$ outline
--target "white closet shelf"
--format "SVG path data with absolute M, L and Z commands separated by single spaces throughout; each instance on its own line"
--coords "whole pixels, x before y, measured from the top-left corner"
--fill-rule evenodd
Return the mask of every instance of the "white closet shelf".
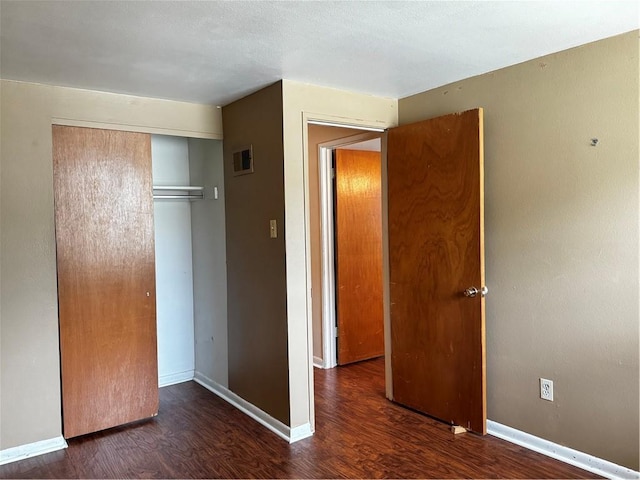
M 175 185 L 171 186 L 153 186 L 153 199 L 186 199 L 191 200 L 204 199 L 204 186 L 182 186 Z M 189 192 L 187 193 L 161 193 L 159 192 Z

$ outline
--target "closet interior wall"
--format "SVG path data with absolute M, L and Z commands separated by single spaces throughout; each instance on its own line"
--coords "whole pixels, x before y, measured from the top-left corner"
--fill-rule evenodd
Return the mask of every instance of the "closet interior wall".
M 223 170 L 221 141 L 156 135 L 151 136 L 154 186 L 204 186 L 204 198 L 200 200 L 172 199 L 154 199 L 156 266 L 158 359 L 159 387 L 194 379 L 195 372 L 227 387 L 226 261 Z M 218 192 L 215 199 L 214 188 Z

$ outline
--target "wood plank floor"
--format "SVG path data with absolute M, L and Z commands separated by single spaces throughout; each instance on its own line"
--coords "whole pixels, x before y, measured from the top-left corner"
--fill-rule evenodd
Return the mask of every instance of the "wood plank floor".
M 0 478 L 391 478 L 597 478 L 589 473 L 490 436 L 482 437 L 471 434 L 452 435 L 446 425 L 386 401 L 384 394 L 383 361 L 379 359 L 326 371 L 315 370 L 316 404 L 316 434 L 312 437 L 290 445 L 193 381 L 160 389 L 161 408 L 159 416 L 153 419 L 70 440 L 68 449 L 10 464 L 0 467 Z

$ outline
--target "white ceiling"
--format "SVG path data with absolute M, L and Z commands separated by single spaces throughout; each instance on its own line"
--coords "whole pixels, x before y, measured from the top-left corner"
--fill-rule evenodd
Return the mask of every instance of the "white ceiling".
M 547 54 L 636 29 L 639 25 L 639 2 L 623 0 L 575 1 L 208 1 L 197 2 L 63 1 L 0 1 L 0 74 L 2 78 L 212 104 L 223 105 L 282 78 L 371 94 L 398 98 Z

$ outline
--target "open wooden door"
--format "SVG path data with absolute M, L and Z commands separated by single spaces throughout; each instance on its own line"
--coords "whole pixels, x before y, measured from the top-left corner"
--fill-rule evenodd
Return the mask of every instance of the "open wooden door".
M 442 420 L 482 434 L 486 433 L 484 283 L 483 209 L 483 127 L 482 108 L 390 129 L 388 133 L 387 157 L 388 167 L 388 203 L 392 378 L 393 400 Z
M 381 157 L 380 152 L 336 149 L 336 201 L 335 210 L 336 226 L 335 230 L 336 246 L 336 298 L 338 333 L 338 364 L 342 365 L 384 355 L 382 276 Z
M 158 413 L 158 391 L 153 213 L 150 136 L 146 134 L 61 126 L 53 126 L 53 155 L 62 389 L 63 432 L 66 439 L 152 416 Z

